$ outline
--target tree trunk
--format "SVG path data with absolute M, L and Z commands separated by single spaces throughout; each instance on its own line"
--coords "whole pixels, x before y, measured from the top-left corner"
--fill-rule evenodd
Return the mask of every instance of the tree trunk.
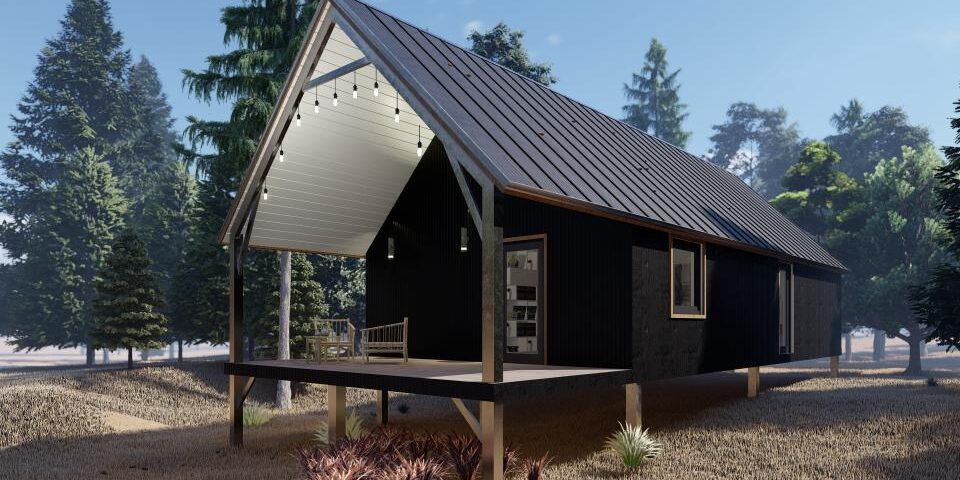
M 873 337 L 873 361 L 877 362 L 885 359 L 885 351 L 886 335 L 884 331 L 877 329 L 872 329 Z
M 904 374 L 913 376 L 922 374 L 922 369 L 920 351 L 920 345 L 922 340 L 915 334 L 905 339 L 909 346 L 909 362 Z
M 927 346 L 928 346 L 927 342 L 923 341 L 921 341 L 919 347 L 919 352 L 921 357 L 922 357 L 926 356 L 927 352 Z
M 844 342 L 844 356 L 846 361 L 850 361 L 852 356 L 852 336 L 851 332 L 843 332 Z
M 181 340 L 177 340 L 178 354 L 178 362 L 182 362 L 183 360 L 183 341 Z
M 107 348 L 103 348 L 102 351 L 102 364 L 107 365 L 110 363 L 110 358 L 109 351 Z
M 96 349 L 92 348 L 89 344 L 86 347 L 86 366 L 93 366 L 95 363 L 95 357 Z
M 288 250 L 280 253 L 280 291 L 279 314 L 278 355 L 278 360 L 288 360 L 290 356 L 290 306 L 291 284 L 291 254 Z M 278 409 L 289 409 L 291 405 L 291 388 L 290 381 L 277 381 L 277 394 L 276 403 Z
M 133 365 L 133 349 L 132 347 L 128 347 L 128 362 L 127 360 L 128 369 L 132 369 Z

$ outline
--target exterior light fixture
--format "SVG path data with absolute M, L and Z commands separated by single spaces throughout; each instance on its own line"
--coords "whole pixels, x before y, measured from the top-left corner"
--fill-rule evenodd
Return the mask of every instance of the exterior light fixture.
M 297 107 L 296 120 L 296 126 L 299 127 L 301 126 L 301 115 L 299 111 L 299 103 Z
M 284 153 L 282 145 L 281 145 L 279 150 L 279 154 L 278 159 L 280 163 L 283 163 L 284 161 Z
M 388 237 L 387 242 L 388 240 L 387 247 L 387 259 L 390 260 L 394 259 L 395 253 L 394 238 L 392 237 Z
M 335 108 L 338 104 L 338 97 L 337 88 L 336 77 L 334 80 L 334 91 L 332 99 L 332 104 Z
M 358 89 L 356 81 L 356 71 L 354 71 L 354 81 L 352 93 L 353 98 L 356 99 L 358 98 Z
M 264 185 L 262 193 L 262 200 L 267 201 L 269 197 L 268 194 L 268 188 Z
M 397 92 L 396 95 L 396 103 L 394 119 L 395 123 L 400 123 L 400 119 L 399 98 L 399 92 Z
M 378 71 L 375 68 L 375 80 L 374 84 L 373 93 L 374 97 L 378 97 L 379 95 Z
M 315 89 L 315 94 L 314 111 L 315 113 L 319 113 L 319 102 L 317 89 Z
M 418 132 L 417 153 L 417 158 L 422 157 L 423 152 L 423 148 L 421 138 L 421 128 L 419 124 L 418 126 Z
M 469 241 L 468 231 L 466 227 L 460 227 L 460 252 L 467 252 L 468 248 L 468 239 Z

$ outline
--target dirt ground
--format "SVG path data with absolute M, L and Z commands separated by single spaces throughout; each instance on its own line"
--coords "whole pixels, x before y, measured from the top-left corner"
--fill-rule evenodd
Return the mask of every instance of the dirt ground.
M 665 454 L 638 471 L 625 471 L 601 446 L 623 417 L 623 391 L 614 389 L 506 404 L 505 409 L 506 440 L 528 457 L 548 451 L 557 458 L 547 478 L 644 478 L 960 478 L 960 353 L 930 352 L 923 361 L 927 375 L 921 378 L 901 378 L 906 351 L 888 344 L 888 359 L 880 364 L 869 361 L 869 351 L 842 364 L 841 378 L 828 378 L 826 360 L 762 368 L 760 397 L 747 400 L 745 372 L 727 372 L 643 384 L 643 421 L 664 444 Z M 0 478 L 297 478 L 297 465 L 290 454 L 295 446 L 308 444 L 325 411 L 323 387 L 307 386 L 296 399 L 293 412 L 278 416 L 262 427 L 246 429 L 245 447 L 238 451 L 227 446 L 225 379 L 219 363 L 194 361 L 180 366 L 156 366 L 136 369 L 23 376 L 14 371 L 0 372 Z M 391 396 L 391 427 L 414 430 L 469 433 L 466 425 L 448 399 L 398 394 Z M 365 418 L 373 419 L 373 392 L 350 389 L 347 402 Z M 251 402 L 269 404 L 272 385 L 257 383 Z M 927 376 L 937 379 L 938 387 L 927 386 Z

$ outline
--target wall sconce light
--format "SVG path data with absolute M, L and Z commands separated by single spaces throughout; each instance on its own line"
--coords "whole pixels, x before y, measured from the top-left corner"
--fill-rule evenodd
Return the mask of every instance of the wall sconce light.
M 465 253 L 468 249 L 468 242 L 469 238 L 468 235 L 468 231 L 466 227 L 460 227 L 460 251 Z
M 390 260 L 394 259 L 395 253 L 394 237 L 388 237 L 387 242 L 387 259 Z

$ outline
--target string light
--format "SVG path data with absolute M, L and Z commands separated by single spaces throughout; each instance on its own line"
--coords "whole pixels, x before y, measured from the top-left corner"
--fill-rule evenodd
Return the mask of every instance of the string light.
M 297 107 L 296 120 L 296 126 L 299 127 L 301 126 L 301 115 L 299 111 L 299 103 Z
M 375 68 L 375 80 L 374 84 L 373 93 L 374 97 L 378 97 L 379 95 L 378 71 Z
M 262 195 L 262 200 L 267 201 L 269 197 L 268 196 L 268 188 L 264 184 Z
M 421 137 L 421 127 L 422 126 L 418 125 L 418 135 L 417 150 L 417 154 L 418 158 L 422 157 L 423 151 Z
M 314 111 L 315 113 L 319 113 L 319 104 L 318 93 L 318 89 L 315 89 L 315 94 Z
M 396 97 L 396 103 L 394 119 L 395 123 L 400 123 L 400 119 L 399 98 L 399 92 L 397 92 Z
M 358 89 L 356 81 L 356 71 L 354 71 L 354 81 L 352 95 L 354 99 L 358 99 Z
M 282 145 L 282 143 L 279 150 L 279 154 L 278 159 L 280 163 L 283 163 L 285 159 L 284 158 L 284 153 Z
M 337 86 L 336 77 L 334 80 L 334 91 L 332 99 L 332 104 L 335 108 L 338 104 L 338 99 Z

